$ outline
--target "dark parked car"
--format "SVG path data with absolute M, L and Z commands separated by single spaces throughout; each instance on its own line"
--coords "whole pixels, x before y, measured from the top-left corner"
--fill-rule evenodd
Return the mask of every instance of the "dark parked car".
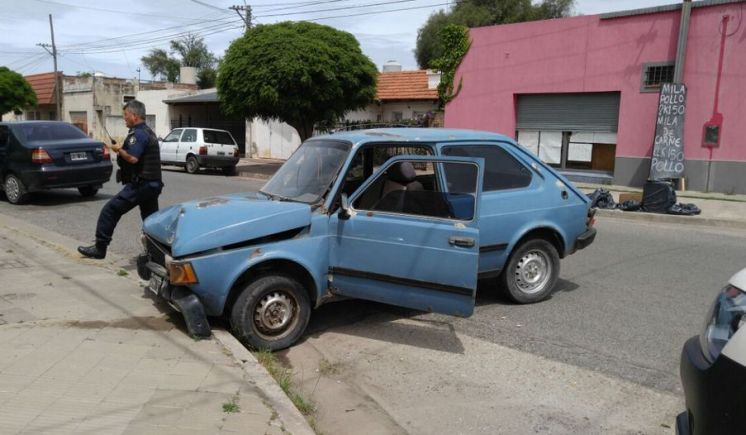
M 0 122 L 0 189 L 4 191 L 10 203 L 18 204 L 27 199 L 28 193 L 53 188 L 77 188 L 83 197 L 94 196 L 105 182 L 109 181 L 112 171 L 112 165 L 108 149 L 102 142 L 91 139 L 78 128 L 68 123 L 52 121 L 26 121 L 24 122 Z
M 730 281 L 717 295 L 706 317 L 705 324 L 701 334 L 687 341 L 682 352 L 680 370 L 686 401 L 686 411 L 677 417 L 677 435 L 742 435 L 746 433 L 746 326 L 746 268 L 731 277 Z

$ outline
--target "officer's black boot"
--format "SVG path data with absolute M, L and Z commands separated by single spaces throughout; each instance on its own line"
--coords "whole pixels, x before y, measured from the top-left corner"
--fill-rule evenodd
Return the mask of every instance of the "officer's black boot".
M 78 247 L 78 252 L 84 256 L 89 258 L 98 259 L 104 259 L 106 255 L 107 248 L 107 244 L 101 242 L 97 242 L 93 245 L 89 246 L 82 246 Z

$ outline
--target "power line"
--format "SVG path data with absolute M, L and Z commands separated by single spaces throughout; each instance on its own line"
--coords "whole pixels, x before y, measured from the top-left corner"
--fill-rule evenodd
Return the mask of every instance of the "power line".
M 435 7 L 446 6 L 463 2 L 464 0 L 459 1 L 452 1 L 447 3 L 443 3 L 430 5 L 413 7 L 405 8 L 401 8 L 379 11 L 375 11 L 352 14 L 341 15 L 322 17 L 312 18 L 304 21 L 314 21 L 330 19 L 352 17 L 366 15 L 373 15 L 394 12 L 412 10 L 431 8 Z
M 222 8 L 217 7 L 208 3 L 203 2 L 198 0 L 189 0 L 192 1 L 194 3 L 210 8 L 216 10 L 218 10 L 224 13 L 228 13 L 227 11 Z
M 79 9 L 91 10 L 108 13 L 113 13 L 127 15 L 132 15 L 152 17 L 176 19 L 180 19 L 192 21 L 201 21 L 201 18 L 191 18 L 176 16 L 157 15 L 149 13 L 141 13 L 123 10 L 117 10 L 78 5 L 70 4 L 49 0 L 33 0 L 38 2 Z
M 260 15 L 255 18 L 261 18 L 274 17 L 294 15 L 327 12 L 333 11 L 354 9 L 370 7 L 394 4 L 412 2 L 416 0 L 392 0 L 383 2 L 343 7 L 324 9 L 309 11 L 292 12 L 279 14 L 264 15 Z

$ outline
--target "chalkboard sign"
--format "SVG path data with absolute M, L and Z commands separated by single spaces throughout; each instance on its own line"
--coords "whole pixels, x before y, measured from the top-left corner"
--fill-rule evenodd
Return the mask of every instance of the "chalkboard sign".
M 660 93 L 650 172 L 650 180 L 658 180 L 684 177 L 684 150 L 683 135 L 684 117 L 686 110 L 686 85 L 666 83 L 662 85 Z

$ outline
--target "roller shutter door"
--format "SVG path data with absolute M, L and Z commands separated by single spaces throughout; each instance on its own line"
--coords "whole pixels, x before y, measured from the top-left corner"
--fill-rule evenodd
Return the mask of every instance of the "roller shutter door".
M 517 121 L 516 128 L 520 130 L 549 130 L 572 131 L 617 132 L 618 124 L 620 93 L 615 92 L 607 93 L 579 93 L 518 95 Z

